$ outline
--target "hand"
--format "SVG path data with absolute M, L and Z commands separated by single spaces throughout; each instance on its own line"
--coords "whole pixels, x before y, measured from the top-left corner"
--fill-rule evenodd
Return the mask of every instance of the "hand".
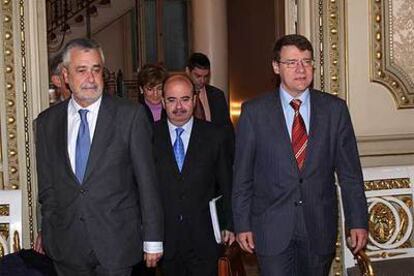
M 351 246 L 353 254 L 355 254 L 365 247 L 367 243 L 368 233 L 366 229 L 364 229 L 360 228 L 350 229 Z
M 221 230 L 222 243 L 227 244 L 229 246 L 235 241 L 235 237 L 234 233 L 228 230 L 223 230 L 222 232 Z
M 156 267 L 157 263 L 160 259 L 162 255 L 162 253 L 148 253 L 144 252 L 144 260 L 145 262 L 147 267 Z
M 41 232 L 38 232 L 38 234 L 35 241 L 34 248 L 33 248 L 35 252 L 45 255 L 45 254 L 42 243 L 42 239 Z
M 237 241 L 240 245 L 243 250 L 252 254 L 255 247 L 253 239 L 253 233 L 249 231 L 250 232 L 242 232 L 237 234 Z

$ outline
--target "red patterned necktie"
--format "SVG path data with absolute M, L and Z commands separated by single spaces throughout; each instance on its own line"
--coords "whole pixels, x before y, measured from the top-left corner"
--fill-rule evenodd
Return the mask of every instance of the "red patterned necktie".
M 299 111 L 302 102 L 297 99 L 293 99 L 290 103 L 295 112 L 292 128 L 292 146 L 297 162 L 298 168 L 301 170 L 303 166 L 306 155 L 307 144 L 308 138 L 305 125 L 302 117 Z

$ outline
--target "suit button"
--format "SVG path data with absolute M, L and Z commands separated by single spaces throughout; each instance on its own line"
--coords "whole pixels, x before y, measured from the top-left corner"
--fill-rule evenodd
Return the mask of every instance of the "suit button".
M 178 215 L 178 221 L 181 222 L 183 221 L 183 215 Z
M 81 217 L 78 219 L 82 222 L 86 221 L 85 220 L 83 217 Z
M 82 188 L 80 190 L 81 195 L 82 194 L 83 194 L 87 192 L 87 190 Z
M 300 185 L 301 184 L 303 183 L 303 179 L 301 177 L 299 180 Z
M 178 178 L 179 181 L 183 181 L 184 180 L 183 176 L 180 175 Z
M 294 202 L 295 206 L 301 206 L 303 203 L 303 201 L 301 200 L 297 201 Z

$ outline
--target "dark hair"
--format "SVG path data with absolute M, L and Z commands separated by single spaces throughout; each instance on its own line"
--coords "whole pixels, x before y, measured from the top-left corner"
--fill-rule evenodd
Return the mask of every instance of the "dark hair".
M 61 73 L 61 66 L 60 66 L 62 62 L 62 52 L 60 52 L 52 58 L 51 58 L 49 62 L 50 74 L 51 76 L 56 75 L 60 75 Z
M 164 98 L 165 90 L 165 85 L 172 79 L 180 79 L 184 81 L 187 81 L 190 85 L 191 83 L 192 90 L 191 88 L 192 94 L 193 95 L 195 95 L 195 87 L 194 83 L 190 77 L 186 74 L 176 73 L 178 74 L 171 74 L 165 78 L 164 82 L 163 80 L 162 91 L 162 95 Z
M 137 77 L 137 82 L 139 87 L 150 86 L 148 87 L 153 87 L 158 84 L 163 83 L 164 79 L 168 76 L 168 72 L 167 71 L 163 66 L 155 64 L 145 64 L 140 70 Z
M 97 50 L 101 56 L 102 62 L 103 63 L 105 62 L 104 55 L 101 46 L 95 41 L 91 39 L 85 38 L 79 38 L 71 40 L 67 43 L 62 51 L 62 61 L 63 66 L 67 67 L 69 65 L 70 59 L 70 50 L 74 48 L 77 48 L 85 50 Z
M 210 69 L 210 62 L 208 58 L 205 54 L 198 52 L 194 53 L 189 57 L 189 58 L 187 62 L 187 66 L 190 71 L 194 69 L 196 67 L 202 69 Z
M 305 37 L 301 35 L 295 34 L 289 34 L 291 35 L 287 35 L 283 36 L 276 41 L 273 50 L 273 60 L 279 62 L 280 60 L 280 55 L 281 49 L 285 46 L 294 46 L 298 48 L 298 49 L 302 51 L 309 50 L 311 53 L 312 59 L 313 57 L 313 48 L 311 42 Z

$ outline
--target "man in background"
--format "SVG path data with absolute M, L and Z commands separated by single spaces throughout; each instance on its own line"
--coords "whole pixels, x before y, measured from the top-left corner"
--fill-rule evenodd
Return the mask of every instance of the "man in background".
M 54 94 L 51 95 L 51 99 L 50 100 L 51 104 L 55 104 L 70 98 L 71 95 L 70 90 L 64 80 L 63 74 L 62 71 L 62 53 L 58 53 L 57 55 L 53 57 L 50 63 L 50 79 L 54 87 Z
M 216 87 L 209 85 L 209 81 L 211 72 L 210 67 L 210 62 L 207 56 L 202 53 L 196 52 L 189 57 L 186 68 L 186 72 L 193 82 L 195 86 L 195 90 L 197 97 L 194 109 L 194 116 L 199 119 L 205 120 L 223 128 L 225 132 L 227 146 L 230 158 L 233 160 L 234 152 L 234 129 L 230 117 L 228 105 L 223 91 Z

